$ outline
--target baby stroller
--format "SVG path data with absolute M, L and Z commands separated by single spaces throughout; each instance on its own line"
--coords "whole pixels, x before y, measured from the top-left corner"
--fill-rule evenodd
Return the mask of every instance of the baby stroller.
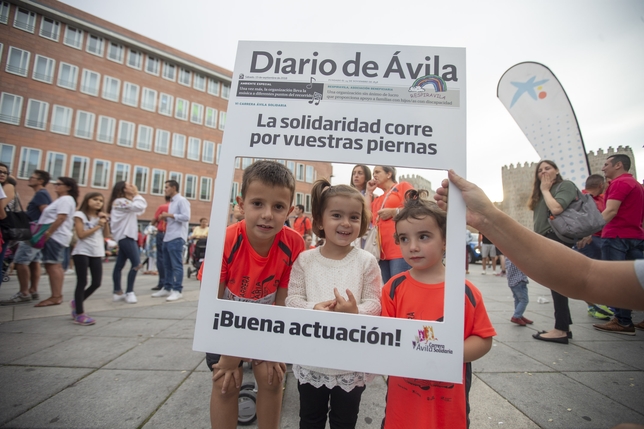
M 199 272 L 201 265 L 204 261 L 206 249 L 207 239 L 197 239 L 194 245 L 194 249 L 191 256 L 192 264 L 194 268 L 188 267 L 187 272 L 187 277 L 190 278 L 193 273 L 195 274 Z

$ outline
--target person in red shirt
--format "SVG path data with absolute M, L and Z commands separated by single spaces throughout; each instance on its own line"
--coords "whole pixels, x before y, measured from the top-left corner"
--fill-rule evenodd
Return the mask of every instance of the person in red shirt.
M 157 257 L 156 261 L 159 281 L 157 285 L 150 289 L 157 291 L 163 290 L 165 279 L 165 271 L 163 261 L 163 244 L 166 228 L 166 221 L 159 218 L 162 213 L 168 212 L 170 203 L 170 197 L 165 197 L 166 202 L 158 207 L 155 213 L 151 224 L 157 228 L 156 241 Z
M 293 215 L 289 223 L 293 229 L 299 233 L 303 237 L 307 234 L 311 235 L 312 229 L 311 220 L 304 215 L 305 208 L 303 204 L 299 204 L 294 207 Z
M 395 276 L 383 287 L 381 298 L 382 316 L 433 321 L 442 321 L 444 317 L 445 268 L 442 261 L 445 250 L 446 230 L 446 214 L 434 203 L 420 199 L 416 190 L 406 192 L 406 206 L 394 217 L 395 227 L 395 239 L 411 269 Z M 463 384 L 457 384 L 393 376 L 389 376 L 383 429 L 434 428 L 466 429 L 469 425 L 469 391 L 472 379 L 471 362 L 484 356 L 492 347 L 492 338 L 496 333 L 488 317 L 480 291 L 470 282 L 466 281 L 464 302 L 465 306 Z M 434 340 L 433 330 L 429 326 L 420 332 L 417 341 L 422 344 Z

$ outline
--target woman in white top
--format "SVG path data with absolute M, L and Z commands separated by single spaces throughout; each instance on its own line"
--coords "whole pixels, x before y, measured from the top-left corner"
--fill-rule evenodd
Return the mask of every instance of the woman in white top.
M 113 238 L 118 244 L 118 252 L 113 274 L 114 293 L 113 298 L 114 302 L 124 300 L 128 303 L 136 304 L 137 300 L 133 290 L 135 278 L 140 266 L 140 256 L 137 242 L 138 234 L 138 226 L 137 217 L 145 211 L 148 203 L 139 194 L 136 186 L 122 181 L 115 183 L 107 209 L 110 214 L 110 225 Z M 121 273 L 127 259 L 131 261 L 131 266 L 128 276 L 126 293 L 124 294 L 121 287 Z
M 73 178 L 65 177 L 59 177 L 57 182 L 53 183 L 58 198 L 44 209 L 38 221 L 42 225 L 50 225 L 44 235 L 46 239 L 42 254 L 42 260 L 50 280 L 51 296 L 35 305 L 37 307 L 43 307 L 61 304 L 63 300 L 62 291 L 64 276 L 62 265 L 64 254 L 64 249 L 69 246 L 72 236 L 73 217 L 76 207 L 76 203 L 79 193 L 78 185 Z
M 77 281 L 74 299 L 71 304 L 74 323 L 82 325 L 93 325 L 96 321 L 84 313 L 84 301 L 101 286 L 102 274 L 102 259 L 105 253 L 104 238 L 109 236 L 110 231 L 107 214 L 102 211 L 104 204 L 104 198 L 102 194 L 97 192 L 91 192 L 86 194 L 77 212 L 74 215 L 74 225 L 78 240 L 73 250 L 72 255 L 77 276 Z M 90 287 L 86 290 L 88 267 L 91 274 L 92 280 Z
M 13 203 L 15 195 L 15 189 L 13 185 L 7 181 L 10 173 L 7 165 L 0 162 L 0 190 L 4 196 L 4 197 L 0 199 L 0 220 L 5 219 L 6 217 L 6 211 L 10 211 L 9 206 Z M 8 246 L 8 240 L 4 241 L 0 232 L 0 268 L 4 260 L 5 253 Z M 2 275 L 0 275 L 0 285 L 2 282 Z

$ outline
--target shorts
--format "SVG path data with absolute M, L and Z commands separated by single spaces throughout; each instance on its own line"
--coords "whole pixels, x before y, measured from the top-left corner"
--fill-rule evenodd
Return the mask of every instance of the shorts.
M 41 262 L 42 256 L 41 250 L 33 247 L 26 242 L 20 242 L 16 251 L 13 262 L 16 264 L 24 265 L 28 265 L 33 262 Z
M 496 257 L 496 249 L 494 245 L 495 244 L 482 244 L 481 247 L 481 254 L 483 258 L 492 257 Z
M 44 264 L 62 264 L 64 257 L 64 251 L 65 247 L 63 245 L 52 239 L 48 239 L 45 243 L 45 245 L 42 251 L 42 259 Z
M 208 367 L 211 371 L 212 372 L 213 370 L 212 365 L 218 363 L 221 357 L 222 356 L 218 354 L 206 353 L 206 362 Z M 239 367 L 242 367 L 244 361 L 240 361 Z

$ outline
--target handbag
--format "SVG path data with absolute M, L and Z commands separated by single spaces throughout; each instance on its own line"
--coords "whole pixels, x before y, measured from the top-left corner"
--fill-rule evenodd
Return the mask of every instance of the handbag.
M 15 197 L 16 204 L 14 204 L 14 209 L 16 205 L 21 209 L 18 211 L 6 211 L 6 218 L 0 221 L 0 228 L 2 232 L 3 241 L 22 241 L 29 240 L 32 236 L 30 225 L 30 220 L 25 211 L 24 212 L 18 197 Z
M 378 262 L 380 259 L 380 235 L 377 226 L 375 226 L 368 230 L 364 237 L 364 241 L 365 240 L 363 249 L 373 255 Z
M 577 194 L 575 198 L 561 214 L 555 216 L 549 213 L 548 221 L 553 231 L 561 241 L 569 244 L 573 244 L 583 238 L 593 234 L 603 229 L 605 222 L 591 195 L 582 193 L 576 188 Z M 560 183 L 555 190 L 559 187 Z
M 49 228 L 50 228 L 51 224 L 44 224 L 32 223 L 31 228 L 32 236 L 29 242 L 31 246 L 37 249 L 43 249 L 47 238 L 45 234 Z

